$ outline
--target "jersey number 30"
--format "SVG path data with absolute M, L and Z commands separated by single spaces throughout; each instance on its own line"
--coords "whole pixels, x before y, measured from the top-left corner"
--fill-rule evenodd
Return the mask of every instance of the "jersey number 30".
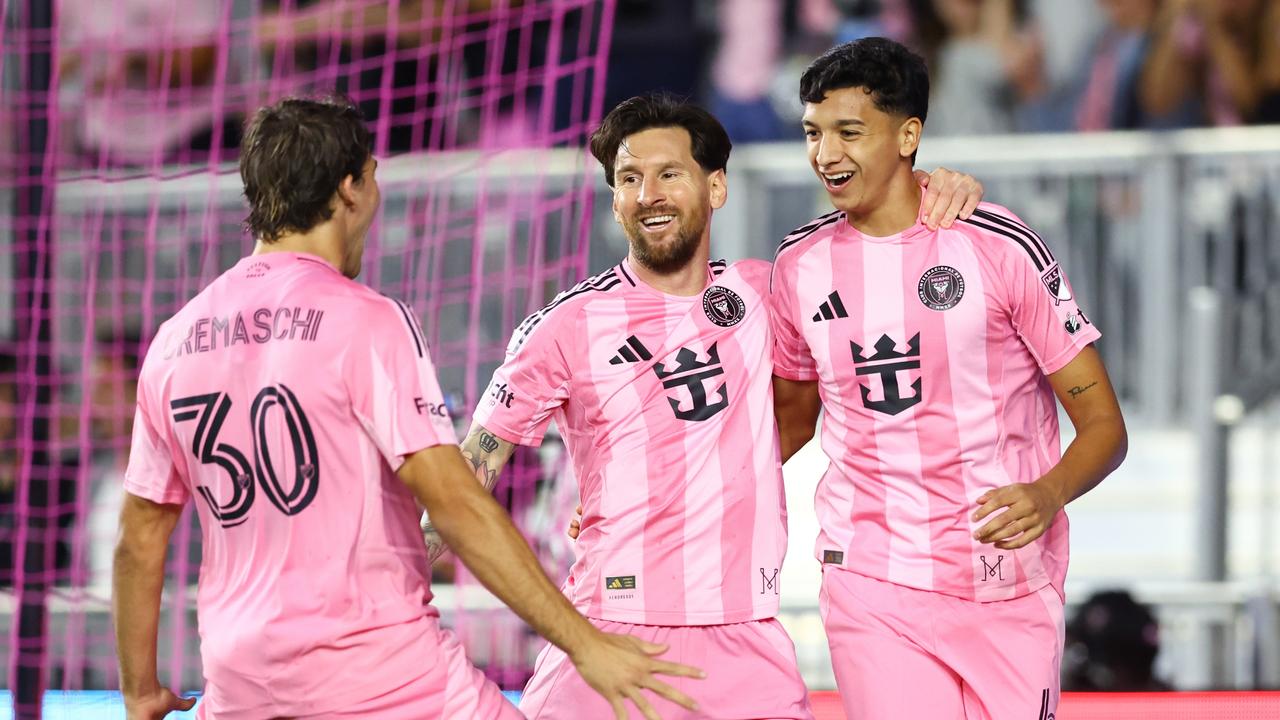
M 258 484 L 271 503 L 286 516 L 297 515 L 314 500 L 320 481 L 320 468 L 315 439 L 310 425 L 293 392 L 283 384 L 264 387 L 257 395 L 250 409 L 250 424 L 253 440 L 252 463 L 239 448 L 217 440 L 232 406 L 230 396 L 220 392 L 175 399 L 170 403 L 174 421 L 178 423 L 195 420 L 197 424 L 191 447 L 192 453 L 202 464 L 219 466 L 231 479 L 232 497 L 224 503 L 216 499 L 208 486 L 197 484 L 196 489 L 222 526 L 229 528 L 243 523 L 254 502 Z M 286 490 L 269 450 L 268 414 L 278 407 L 292 447 L 294 483 Z

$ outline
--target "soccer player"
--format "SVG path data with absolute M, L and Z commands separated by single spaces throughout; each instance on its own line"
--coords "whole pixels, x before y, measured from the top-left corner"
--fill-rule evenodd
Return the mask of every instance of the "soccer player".
M 796 230 L 779 245 L 773 271 L 776 401 L 784 458 L 812 437 L 819 410 L 825 408 L 821 444 L 831 462 L 815 497 L 821 532 L 815 550 L 824 567 L 821 606 L 841 695 L 849 718 L 1052 718 L 1057 707 L 1063 634 L 1063 588 L 1068 551 L 1066 503 L 1093 488 L 1122 461 L 1126 446 L 1125 423 L 1094 343 L 1100 334 L 1077 304 L 1061 268 L 1044 240 L 1004 207 L 985 203 L 953 228 L 932 230 L 922 222 L 922 192 L 911 171 L 927 113 L 928 77 L 921 59 L 896 43 L 874 37 L 839 46 L 811 63 L 801 81 L 808 158 L 837 210 Z M 1055 394 L 1075 426 L 1077 436 L 1060 458 Z
M 628 637 L 602 633 L 581 617 L 551 583 L 499 505 L 480 486 L 458 450 L 420 327 L 407 306 L 357 283 L 365 237 L 380 203 L 369 132 L 349 102 L 288 99 L 259 111 L 248 128 L 239 164 L 249 205 L 248 225 L 258 238 L 254 252 L 217 279 L 161 327 L 143 365 L 114 572 L 114 610 L 123 689 L 129 720 L 157 718 L 192 705 L 159 685 L 156 669 L 156 643 L 166 543 L 187 501 L 195 495 L 204 548 L 197 596 L 206 694 L 198 712 L 202 718 L 517 718 L 520 713 L 467 660 L 455 636 L 439 627 L 429 588 L 429 567 L 415 499 L 430 511 L 440 533 L 482 582 L 567 655 L 603 704 L 618 708 L 645 687 L 683 706 L 692 701 L 652 676 L 657 672 L 692 678 L 698 670 L 654 659 L 664 648 Z
M 712 715 L 690 715 L 659 699 L 655 703 L 665 717 L 811 718 L 806 689 L 797 670 L 793 644 L 777 620 L 781 565 L 786 543 L 784 499 L 772 405 L 772 344 L 767 305 L 769 263 L 755 260 L 732 264 L 710 260 L 710 219 L 727 198 L 726 166 L 731 145 L 723 126 L 705 110 L 655 94 L 626 100 L 610 112 L 590 143 L 614 192 L 613 213 L 629 240 L 629 253 L 620 263 L 564 293 L 520 324 L 476 414 L 462 451 L 492 486 L 516 444 L 537 445 L 553 418 L 566 442 L 584 509 L 574 566 L 564 588 L 574 604 L 602 629 L 633 634 L 672 646 L 673 662 L 695 662 L 709 671 L 706 680 L 680 686 Z M 561 650 L 549 646 L 540 656 L 520 707 L 532 719 L 591 718 L 607 715 L 608 707 L 586 687 Z M 940 170 L 938 210 L 944 215 L 969 178 Z

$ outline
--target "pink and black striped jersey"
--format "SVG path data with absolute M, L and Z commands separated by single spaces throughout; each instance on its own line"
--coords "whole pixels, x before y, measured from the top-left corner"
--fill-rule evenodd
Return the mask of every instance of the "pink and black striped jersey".
M 218 278 L 160 327 L 143 365 L 125 490 L 158 503 L 184 503 L 194 496 L 203 538 L 197 603 L 207 703 L 211 711 L 238 717 L 317 715 L 387 693 L 414 680 L 437 655 L 423 641 L 433 626 L 428 564 L 416 500 L 394 473 L 406 456 L 424 448 L 456 442 L 421 329 L 407 306 L 346 278 L 319 257 L 275 251 L 245 258 Z
M 1061 593 L 1068 562 L 1068 521 L 1062 512 L 1047 533 L 1027 547 L 1011 552 L 975 542 L 971 514 L 984 491 L 1016 482 L 1033 482 L 1056 464 L 1060 455 L 1057 405 L 1046 376 L 1060 369 L 1101 335 L 1077 305 L 1062 269 L 1042 239 L 1006 208 L 984 202 L 969 220 L 932 232 L 921 222 L 895 236 L 873 237 L 859 233 L 836 211 L 789 234 L 778 250 L 772 277 L 775 373 L 783 378 L 818 382 L 824 409 L 821 444 L 831 462 L 815 497 L 821 530 L 816 549 L 817 558 L 881 580 L 985 602 L 1017 597 L 1051 584 Z
M 752 261 L 708 266 L 708 287 L 696 297 L 669 296 L 640 281 L 625 261 L 566 292 L 521 325 L 475 414 L 475 422 L 513 444 L 538 444 L 553 418 L 570 453 L 584 510 L 578 553 L 565 587 L 566 594 L 588 617 L 639 624 L 694 625 L 733 623 L 775 616 L 787 533 L 778 448 L 772 409 L 772 341 L 767 308 L 768 262 Z

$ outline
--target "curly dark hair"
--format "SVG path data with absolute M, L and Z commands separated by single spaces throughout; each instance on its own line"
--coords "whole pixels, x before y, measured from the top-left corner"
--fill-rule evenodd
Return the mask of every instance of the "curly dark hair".
M 727 132 L 718 120 L 706 110 L 666 93 L 653 93 L 633 97 L 620 103 L 607 114 L 601 125 L 590 137 L 590 151 L 604 168 L 606 181 L 610 187 L 614 186 L 613 174 L 618 151 L 626 137 L 649 129 L 679 126 L 689 132 L 693 157 L 704 171 L 709 173 L 726 168 L 732 145 Z
M 820 103 L 830 91 L 848 88 L 866 88 L 876 108 L 886 113 L 917 118 L 923 123 L 928 113 L 929 79 L 926 64 L 921 57 L 899 43 L 881 37 L 869 37 L 836 46 L 813 61 L 803 73 L 800 84 L 800 98 L 803 103 Z
M 250 210 L 245 222 L 248 231 L 265 242 L 273 242 L 288 232 L 305 232 L 332 217 L 330 202 L 344 178 L 351 175 L 358 182 L 362 179 L 364 165 L 372 153 L 372 137 L 357 106 L 342 95 L 317 98 L 288 98 L 258 110 L 249 123 L 242 144 L 239 167 Z

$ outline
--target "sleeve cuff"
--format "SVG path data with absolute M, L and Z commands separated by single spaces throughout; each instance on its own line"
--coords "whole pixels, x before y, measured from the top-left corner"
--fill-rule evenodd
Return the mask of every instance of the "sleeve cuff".
M 1050 375 L 1065 367 L 1082 351 L 1101 337 L 1101 332 L 1090 325 L 1074 342 L 1054 357 L 1045 361 L 1041 366 L 1042 372 L 1046 375 Z
M 775 362 L 773 370 L 774 375 L 787 380 L 807 382 L 812 381 L 817 381 L 819 378 L 816 369 L 800 369 L 791 367 Z
M 189 497 L 189 493 L 184 489 L 172 489 L 167 491 L 152 487 L 143 485 L 126 478 L 123 486 L 126 492 L 154 503 L 161 504 L 185 504 Z

